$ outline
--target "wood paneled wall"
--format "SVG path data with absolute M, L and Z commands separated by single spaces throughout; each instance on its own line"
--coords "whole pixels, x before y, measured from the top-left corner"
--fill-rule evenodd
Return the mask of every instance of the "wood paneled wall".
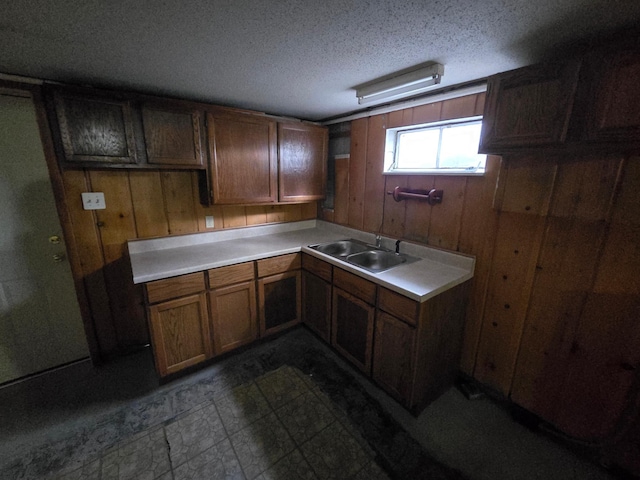
M 504 158 L 489 156 L 484 177 L 410 176 L 382 176 L 385 128 L 483 114 L 484 93 L 352 121 L 350 159 L 336 162 L 336 198 L 334 212 L 323 212 L 323 218 L 356 228 L 476 255 L 476 268 L 469 300 L 461 369 L 572 435 L 586 439 L 600 439 L 612 436 L 625 405 L 629 405 L 640 362 L 640 158 L 621 155 L 548 156 L 544 154 Z M 395 202 L 386 192 L 398 185 L 424 189 L 443 188 L 443 203 L 434 206 L 414 201 Z
M 197 172 L 184 171 L 69 170 L 62 173 L 67 209 L 69 213 L 92 318 L 101 355 L 107 356 L 123 352 L 149 342 L 143 303 L 142 288 L 133 284 L 126 246 L 127 240 L 132 239 L 201 232 L 227 228 L 316 218 L 317 206 L 315 202 L 303 204 L 262 206 L 223 206 L 203 207 L 199 202 Z M 80 193 L 88 191 L 105 192 L 106 210 L 83 211 Z M 214 229 L 205 228 L 205 218 L 208 214 L 214 217 Z

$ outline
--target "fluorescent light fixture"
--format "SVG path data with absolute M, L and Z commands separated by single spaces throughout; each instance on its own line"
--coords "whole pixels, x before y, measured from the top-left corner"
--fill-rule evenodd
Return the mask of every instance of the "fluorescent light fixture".
M 383 100 L 391 100 L 421 93 L 435 85 L 440 84 L 442 75 L 444 74 L 444 66 L 441 64 L 433 64 L 393 77 L 378 82 L 372 83 L 357 89 L 356 94 L 359 104 L 368 104 L 377 102 Z

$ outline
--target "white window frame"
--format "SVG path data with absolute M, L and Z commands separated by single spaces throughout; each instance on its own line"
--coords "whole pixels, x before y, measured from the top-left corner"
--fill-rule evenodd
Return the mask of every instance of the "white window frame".
M 449 168 L 445 169 L 432 168 L 428 169 L 395 169 L 397 144 L 398 134 L 401 132 L 446 126 L 450 126 L 469 123 L 474 123 L 482 120 L 482 116 L 469 117 L 407 126 L 388 128 L 386 132 L 384 166 L 383 175 L 442 175 L 465 176 L 482 176 L 485 172 L 485 168 L 471 170 L 465 169 L 453 169 Z

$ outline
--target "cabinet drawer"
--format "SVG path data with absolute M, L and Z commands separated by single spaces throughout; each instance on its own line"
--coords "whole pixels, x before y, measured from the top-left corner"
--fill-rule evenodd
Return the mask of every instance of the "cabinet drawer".
M 252 280 L 254 279 L 254 262 L 247 262 L 245 263 L 238 264 L 212 269 L 208 270 L 209 280 L 211 289 L 242 282 Z
M 146 284 L 147 295 L 149 303 L 153 303 L 200 292 L 205 290 L 204 276 L 203 272 L 198 272 L 190 274 L 151 282 Z
M 302 256 L 302 268 L 313 273 L 319 277 L 329 282 L 333 281 L 332 280 L 332 265 L 324 261 L 318 259 L 314 257 L 303 253 Z
M 380 288 L 378 298 L 378 308 L 412 325 L 416 325 L 416 320 L 418 312 L 419 303 L 402 295 L 391 291 L 385 288 Z
M 300 253 L 293 253 L 264 259 L 257 261 L 258 269 L 258 277 L 263 277 L 293 270 L 299 269 L 301 265 Z
M 376 285 L 373 283 L 338 268 L 335 267 L 333 285 L 372 305 L 375 305 L 376 293 Z

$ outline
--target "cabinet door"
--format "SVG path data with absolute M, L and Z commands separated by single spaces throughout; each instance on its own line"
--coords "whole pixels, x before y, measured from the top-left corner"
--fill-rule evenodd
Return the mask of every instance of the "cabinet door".
M 277 163 L 277 138 L 275 121 L 265 118 L 244 114 L 213 115 L 209 113 L 207 117 L 208 136 L 210 153 L 213 202 L 221 204 L 268 203 L 277 201 L 277 179 L 276 175 Z
M 375 326 L 375 342 L 373 364 L 373 379 L 392 395 L 410 407 L 414 370 L 415 328 L 388 314 L 378 311 Z
M 259 298 L 260 332 L 262 336 L 272 334 L 292 326 L 300 322 L 301 314 L 301 275 L 299 270 L 262 278 L 258 280 Z
M 98 164 L 136 164 L 136 153 L 132 109 L 129 101 L 103 98 L 64 92 L 54 92 L 55 109 L 62 147 L 64 155 L 64 163 L 73 166 L 94 166 Z
M 533 65 L 490 77 L 488 81 L 481 139 L 479 149 L 480 153 L 493 153 L 498 154 L 528 147 L 562 144 L 565 140 L 577 85 L 580 62 L 576 60 L 570 62 Z
M 242 283 L 212 290 L 209 294 L 211 309 L 212 332 L 215 353 L 220 354 L 234 349 L 240 346 L 254 341 L 257 337 L 256 291 L 254 280 Z
M 330 343 L 331 307 L 331 284 L 309 272 L 303 270 L 302 279 L 303 301 L 303 322 L 321 337 L 321 338 Z
M 374 307 L 338 288 L 334 287 L 333 291 L 331 343 L 339 352 L 369 376 L 371 369 L 371 360 L 374 320 Z
M 279 200 L 283 202 L 297 202 L 321 199 L 325 197 L 328 132 L 326 127 L 298 123 L 294 124 L 278 123 L 279 181 Z
M 205 292 L 195 295 L 181 298 L 149 306 L 149 319 L 157 370 L 161 376 L 165 376 L 201 362 L 212 356 Z
M 638 78 L 640 78 L 640 48 L 636 46 L 635 49 L 623 48 L 616 52 L 596 53 L 587 56 L 582 78 L 585 88 L 581 91 L 580 100 L 587 111 L 576 120 L 584 120 L 583 140 L 590 142 L 623 144 L 630 148 L 637 149 L 640 142 L 640 89 L 638 89 Z
M 142 116 L 148 163 L 153 165 L 191 168 L 197 167 L 204 168 L 201 134 L 201 113 L 196 110 L 183 110 L 175 108 L 169 108 L 153 104 L 145 104 L 142 110 Z

